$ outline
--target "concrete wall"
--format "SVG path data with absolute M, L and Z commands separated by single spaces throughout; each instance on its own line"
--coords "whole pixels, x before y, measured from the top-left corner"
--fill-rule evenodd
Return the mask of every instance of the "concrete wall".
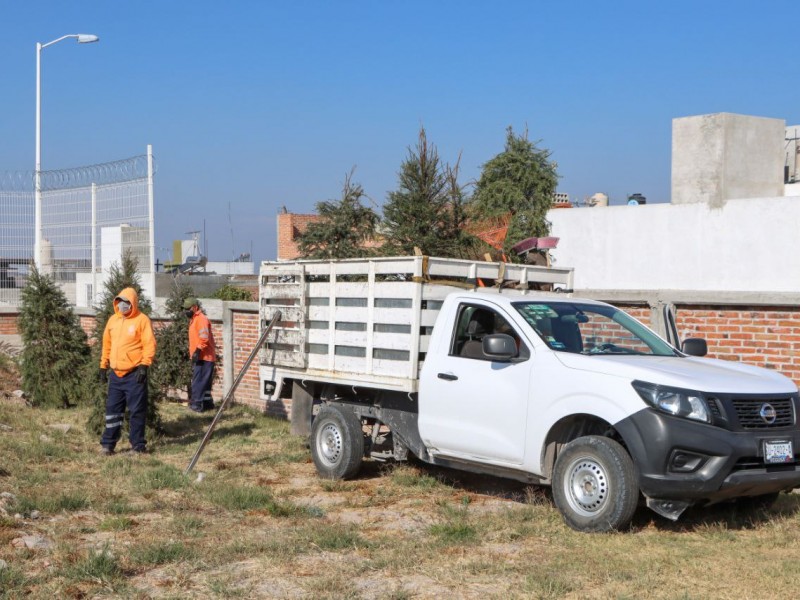
M 783 196 L 786 128 L 783 120 L 724 113 L 712 114 L 674 119 L 672 134 L 672 204 L 703 203 L 713 207 L 720 207 L 729 199 Z
M 228 284 L 257 292 L 258 286 L 258 275 L 224 275 L 216 274 L 212 275 L 200 274 L 184 274 L 179 276 L 185 284 L 190 285 L 198 298 L 206 298 L 212 295 L 218 290 Z M 156 294 L 148 296 L 151 298 L 155 297 L 159 300 L 165 300 L 170 295 L 176 276 L 168 273 L 157 273 L 155 277 L 155 286 Z M 156 309 L 164 305 L 160 302 L 156 302 Z
M 608 290 L 663 290 L 736 292 L 757 290 L 765 294 L 800 291 L 800 250 L 796 241 L 800 227 L 800 197 L 782 197 L 729 200 L 722 207 L 715 209 L 705 204 L 621 206 L 550 211 L 547 218 L 552 222 L 551 234 L 560 238 L 558 247 L 550 252 L 557 265 L 575 268 L 575 289 Z

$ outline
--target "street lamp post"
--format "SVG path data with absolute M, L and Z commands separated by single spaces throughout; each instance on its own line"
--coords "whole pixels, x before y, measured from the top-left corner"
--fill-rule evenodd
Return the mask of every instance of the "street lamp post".
M 44 44 L 36 42 L 36 115 L 35 164 L 35 230 L 34 261 L 37 269 L 41 269 L 42 220 L 41 208 L 41 51 L 47 47 L 69 38 L 75 38 L 78 43 L 91 43 L 99 41 L 99 36 L 88 34 L 69 34 Z

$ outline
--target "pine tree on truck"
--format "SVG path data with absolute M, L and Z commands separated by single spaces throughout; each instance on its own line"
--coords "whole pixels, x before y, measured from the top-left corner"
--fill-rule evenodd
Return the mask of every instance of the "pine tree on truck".
M 278 309 L 283 315 L 261 356 L 260 374 L 264 399 L 292 398 L 292 431 L 309 436 L 312 456 L 319 475 L 325 478 L 344 479 L 356 476 L 363 460 L 404 460 L 410 453 L 427 463 L 551 486 L 555 503 L 568 525 L 579 531 L 608 531 L 628 526 L 641 496 L 657 514 L 676 520 L 688 506 L 732 501 L 751 506 L 768 506 L 780 492 L 800 486 L 800 467 L 794 450 L 800 442 L 796 416 L 800 407 L 797 386 L 779 374 L 748 365 L 701 358 L 707 349 L 704 340 L 686 340 L 680 351 L 621 310 L 601 302 L 575 298 L 571 294 L 534 292 L 528 289 L 543 282 L 567 291 L 572 285 L 571 269 L 417 257 L 262 264 L 260 291 L 262 324 Z M 477 280 L 497 283 L 493 287 L 476 288 Z

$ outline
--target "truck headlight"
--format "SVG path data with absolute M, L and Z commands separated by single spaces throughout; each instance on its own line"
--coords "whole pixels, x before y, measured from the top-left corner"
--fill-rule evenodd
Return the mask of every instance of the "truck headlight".
M 643 400 L 658 410 L 672 415 L 708 423 L 712 422 L 708 405 L 700 393 L 694 391 L 675 388 L 664 387 L 649 383 L 639 381 L 635 381 L 631 384 Z

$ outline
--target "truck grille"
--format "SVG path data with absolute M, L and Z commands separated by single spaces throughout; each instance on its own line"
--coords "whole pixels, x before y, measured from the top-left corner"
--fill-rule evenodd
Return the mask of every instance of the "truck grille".
M 795 422 L 793 402 L 791 397 L 754 399 L 748 398 L 737 398 L 733 397 L 731 402 L 741 427 L 747 430 L 759 430 L 785 428 L 793 426 Z M 772 423 L 768 406 L 775 410 L 775 419 Z M 767 418 L 762 417 L 762 413 L 766 414 Z

